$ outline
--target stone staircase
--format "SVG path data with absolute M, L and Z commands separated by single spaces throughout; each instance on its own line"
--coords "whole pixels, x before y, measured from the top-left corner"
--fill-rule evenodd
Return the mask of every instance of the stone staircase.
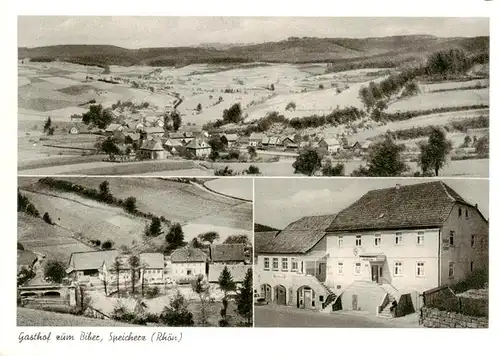
M 388 300 L 389 300 L 386 306 L 380 311 L 378 315 L 379 317 L 388 318 L 393 318 L 392 313 L 391 315 L 390 309 L 392 305 L 392 303 L 396 300 L 395 297 L 390 294 L 388 294 Z

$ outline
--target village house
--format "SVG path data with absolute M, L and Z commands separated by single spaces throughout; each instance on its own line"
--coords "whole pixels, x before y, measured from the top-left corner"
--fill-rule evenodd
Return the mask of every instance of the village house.
M 211 244 L 210 247 L 210 259 L 212 264 L 245 264 L 248 260 L 245 254 L 245 244 Z
M 201 249 L 189 247 L 183 247 L 173 251 L 170 257 L 171 266 L 170 271 L 173 278 L 178 282 L 187 282 L 195 278 L 199 275 L 207 276 L 208 270 L 208 257 Z
M 66 272 L 73 281 L 81 283 L 88 282 L 96 284 L 103 280 L 108 281 L 113 273 L 110 271 L 116 258 L 120 256 L 119 252 L 116 250 L 103 250 L 99 251 L 76 252 L 71 254 Z M 129 272 L 126 266 L 123 266 L 123 271 L 120 271 L 120 279 L 127 279 Z
M 147 116 L 149 117 L 145 117 L 143 121 L 145 127 L 159 127 L 163 128 L 164 124 L 164 120 L 162 117 L 154 116 Z
M 223 136 L 227 142 L 227 147 L 230 148 L 234 147 L 237 145 L 238 139 L 238 135 L 236 134 L 224 134 L 220 137 L 222 138 Z
M 250 140 L 248 136 L 240 136 L 237 141 L 237 145 L 239 145 L 241 147 L 246 147 L 250 146 Z
M 194 138 L 185 146 L 186 150 L 193 153 L 194 156 L 199 157 L 207 157 L 210 155 L 211 151 L 211 146 L 204 140 L 198 138 Z
M 333 291 L 325 285 L 327 269 L 326 263 L 327 259 L 326 229 L 336 217 L 332 215 L 305 217 L 291 223 L 281 231 L 255 232 L 255 252 L 257 256 L 255 276 L 256 281 L 255 286 L 256 292 L 269 303 L 294 306 L 298 308 L 309 309 L 322 309 L 324 304 L 331 301 L 334 295 Z
M 139 257 L 141 265 L 141 275 L 143 280 L 145 284 L 162 284 L 164 281 L 166 264 L 165 259 L 163 253 L 140 253 Z
M 105 130 L 105 134 L 110 136 L 115 134 L 115 132 L 120 132 L 124 130 L 125 128 L 123 125 L 119 124 L 110 124 Z
M 488 267 L 488 223 L 477 207 L 467 202 L 457 193 L 441 181 L 402 186 L 398 185 L 392 188 L 370 191 L 350 206 L 339 213 L 333 223 L 326 229 L 328 233 L 327 239 L 329 273 L 326 284 L 341 292 L 343 309 L 363 309 L 375 313 L 382 313 L 384 309 L 380 309 L 385 295 L 389 300 L 398 302 L 403 295 L 409 295 L 416 310 L 420 306 L 418 295 L 429 289 L 458 282 L 475 270 Z
M 341 149 L 341 145 L 339 141 L 337 139 L 333 138 L 322 138 L 318 143 L 319 147 L 327 149 L 328 153 L 332 154 L 333 153 L 338 153 Z
M 152 139 L 148 140 L 143 141 L 139 151 L 139 157 L 143 159 L 161 160 L 166 158 L 169 154 L 163 147 L 162 143 L 160 139 Z
M 157 138 L 162 137 L 165 133 L 163 127 L 145 127 L 142 129 L 142 133 L 147 137 L 145 138 L 150 138 L 154 137 Z
M 264 137 L 265 136 L 261 133 L 252 132 L 249 138 L 249 145 L 253 147 L 256 147 L 260 145 L 261 144 Z
M 90 130 L 88 129 L 88 125 L 86 125 L 80 122 L 73 122 L 68 125 L 67 130 L 68 133 L 73 135 L 82 134 L 86 134 L 90 133 Z
M 334 307 L 351 310 L 363 310 L 376 315 L 391 316 L 389 310 L 392 305 L 404 306 L 406 310 L 417 310 L 421 307 L 420 296 L 424 291 L 437 287 L 457 283 L 473 271 L 488 268 L 488 222 L 475 205 L 468 203 L 452 189 L 441 181 L 432 182 L 370 191 L 335 216 L 307 217 L 291 224 L 281 232 L 255 232 L 256 251 L 258 255 L 256 273 L 256 293 L 270 302 L 308 308 L 320 308 L 326 311 Z M 300 284 L 306 286 L 307 295 L 297 291 Z

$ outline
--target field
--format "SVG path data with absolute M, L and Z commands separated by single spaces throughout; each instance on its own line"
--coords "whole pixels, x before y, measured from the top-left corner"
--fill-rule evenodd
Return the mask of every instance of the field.
M 107 180 L 110 184 L 110 190 L 115 197 L 122 199 L 132 196 L 137 197 L 137 209 L 146 213 L 151 213 L 182 224 L 186 242 L 201 233 L 216 230 L 221 237 L 221 241 L 231 234 L 250 234 L 252 229 L 252 204 L 218 194 L 194 185 L 159 179 L 145 178 L 99 178 L 67 177 L 66 180 L 91 188 L 97 188 L 102 181 Z M 134 240 L 137 244 L 141 242 L 145 225 L 150 221 L 127 213 L 121 208 L 108 205 L 70 193 L 61 192 L 38 184 L 35 178 L 20 178 L 19 184 L 22 191 L 42 214 L 47 211 L 58 226 L 54 227 L 44 224 L 51 228 L 61 228 L 70 236 L 83 236 L 89 239 L 112 240 L 118 248 L 122 245 L 131 246 Z M 242 184 L 241 195 L 247 196 L 251 195 L 251 184 Z
M 92 149 L 94 136 L 85 142 L 64 132 L 72 115 L 85 113 L 89 106 L 86 101 L 93 100 L 107 108 L 118 101 L 148 102 L 154 106 L 140 115 L 161 116 L 165 107 L 173 105 L 177 98 L 183 99 L 177 109 L 181 115 L 184 127 L 195 125 L 200 126 L 223 117 L 223 111 L 235 103 L 241 103 L 244 122 L 248 124 L 263 117 L 274 110 L 288 118 L 330 114 L 334 110 L 351 106 L 364 109 L 359 97 L 359 88 L 372 81 L 379 82 L 397 70 L 389 68 L 357 69 L 328 73 L 326 63 L 298 64 L 285 63 L 211 64 L 191 64 L 179 67 L 124 66 L 112 65 L 110 75 L 102 75 L 102 68 L 55 61 L 50 63 L 19 63 L 18 79 L 19 113 L 18 145 L 19 171 L 24 174 L 141 175 L 179 176 L 188 175 L 196 176 L 213 175 L 216 168 L 225 167 L 225 163 L 215 163 L 212 169 L 204 168 L 194 161 L 166 160 L 159 162 L 115 163 L 103 162 L 101 158 L 82 157 L 82 149 Z M 470 80 L 459 81 L 419 82 L 420 93 L 412 97 L 391 101 L 386 113 L 462 107 L 470 105 L 489 105 L 489 78 L 477 79 L 476 72 L 472 70 Z M 323 137 L 339 137 L 345 135 L 349 142 L 362 141 L 386 132 L 419 126 L 442 125 L 452 121 L 470 117 L 489 116 L 489 108 L 477 110 L 456 110 L 444 113 L 418 116 L 405 121 L 376 123 L 366 118 L 347 125 L 329 126 L 296 130 L 289 127 L 285 130 L 273 127 L 269 135 L 317 135 Z M 276 163 L 256 163 L 263 176 L 290 176 L 295 174 L 289 161 Z M 50 115 L 56 127 L 57 136 L 48 140 L 42 134 L 43 122 Z M 239 172 L 247 168 L 249 164 L 229 162 L 230 167 Z M 97 79 L 118 78 L 119 84 L 110 84 Z M 461 175 L 476 175 L 467 170 L 455 173 Z M 464 136 L 456 134 L 452 140 L 458 143 Z M 295 109 L 286 110 L 287 104 L 294 102 Z M 48 147 L 43 145 L 61 146 L 74 148 Z M 201 111 L 195 110 L 200 103 Z
M 55 259 L 67 263 L 72 252 L 90 251 L 94 249 L 73 238 L 74 231 L 58 226 L 52 226 L 47 224 L 40 219 L 22 213 L 18 213 L 18 241 L 23 245 L 25 249 L 40 254 L 45 255 L 47 260 Z

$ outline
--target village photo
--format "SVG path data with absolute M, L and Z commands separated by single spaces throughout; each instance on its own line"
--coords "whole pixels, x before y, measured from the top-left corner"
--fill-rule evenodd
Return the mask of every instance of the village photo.
M 446 176 L 489 177 L 489 18 L 413 18 L 189 17 L 19 16 L 18 24 L 18 172 L 23 175 L 45 175 L 254 176 Z
M 488 179 L 385 179 L 375 180 L 367 178 L 347 179 L 273 179 L 255 178 L 255 224 L 254 228 L 255 258 L 254 277 L 255 327 L 384 327 L 488 328 L 488 215 Z
M 137 325 L 160 326 L 252 326 L 253 317 L 252 266 L 253 261 L 252 202 L 253 191 L 252 180 L 233 178 L 214 179 L 176 178 L 26 177 L 19 177 L 18 183 L 17 298 L 17 326 L 126 326 Z

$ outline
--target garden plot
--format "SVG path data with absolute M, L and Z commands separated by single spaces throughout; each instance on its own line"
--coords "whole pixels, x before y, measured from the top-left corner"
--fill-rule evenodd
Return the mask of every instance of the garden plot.
M 120 208 L 98 203 L 92 200 L 82 198 L 76 195 L 67 194 L 61 195 L 57 192 L 51 191 L 50 196 L 41 192 L 22 191 L 41 213 L 48 212 L 54 222 L 60 227 L 73 233 L 85 236 L 87 239 L 112 240 L 116 246 L 126 245 L 130 246 L 133 240 L 140 241 L 147 220 L 136 217 L 126 213 Z M 115 220 L 117 216 L 121 217 L 118 226 Z
M 478 105 L 489 105 L 489 88 L 484 88 L 482 89 L 476 89 L 456 91 L 439 92 L 431 93 L 426 93 L 397 101 L 391 104 L 387 110 L 388 113 L 422 110 L 426 110 L 439 108 L 463 106 Z

